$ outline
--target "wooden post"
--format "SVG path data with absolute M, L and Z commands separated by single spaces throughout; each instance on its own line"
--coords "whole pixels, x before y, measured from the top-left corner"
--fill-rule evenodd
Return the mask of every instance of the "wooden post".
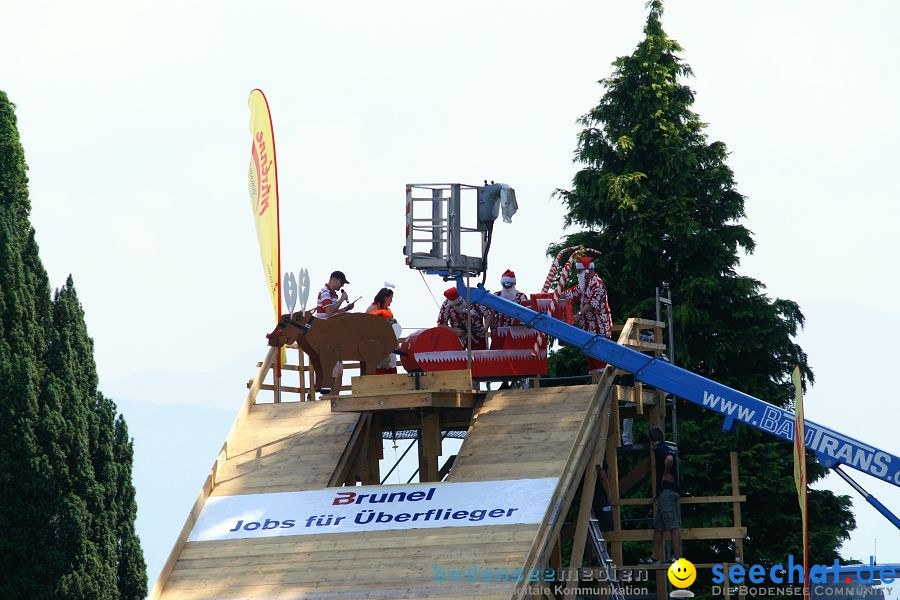
M 377 413 L 373 413 L 371 418 L 366 447 L 365 469 L 366 477 L 363 484 L 370 485 L 380 485 L 380 467 L 379 462 L 382 457 L 383 451 L 383 443 L 380 424 L 381 416 Z
M 441 436 L 438 410 L 424 407 L 421 411 L 421 422 L 419 442 L 419 477 L 421 482 L 429 482 L 438 481 L 439 476 L 438 469 L 438 458 L 441 454 Z
M 303 355 L 303 351 L 297 345 L 297 374 L 300 379 L 300 402 L 306 400 L 306 359 Z
M 737 453 L 733 450 L 730 454 L 732 496 L 738 498 L 740 494 Z M 732 503 L 733 513 L 734 527 L 742 527 L 741 512 L 741 502 L 737 500 Z M 744 563 L 743 538 L 735 539 L 736 549 L 735 563 Z M 743 600 L 743 594 L 739 593 L 739 599 Z
M 668 579 L 667 570 L 663 569 L 656 569 L 656 592 L 657 600 L 668 600 L 668 595 L 667 583 Z
M 617 440 L 608 436 L 607 441 L 606 455 L 608 464 L 608 475 L 610 491 L 610 496 L 609 500 L 612 506 L 613 520 L 613 531 L 621 531 L 622 527 L 621 520 L 620 491 L 616 448 L 617 446 Z M 620 566 L 624 564 L 623 553 L 623 543 L 619 541 L 610 542 L 612 550 L 612 557 L 615 564 Z
M 606 450 L 606 441 L 608 437 L 611 415 L 610 402 L 607 402 L 607 406 L 601 418 L 601 430 L 593 449 L 583 479 L 582 492 L 570 560 L 570 568 L 580 568 L 582 564 L 589 522 L 598 474 L 597 470 L 601 467 Z

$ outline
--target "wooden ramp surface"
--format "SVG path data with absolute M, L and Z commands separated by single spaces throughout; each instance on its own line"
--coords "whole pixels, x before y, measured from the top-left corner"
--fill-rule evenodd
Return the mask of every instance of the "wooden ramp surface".
M 159 597 L 169 600 L 221 598 L 334 600 L 339 599 L 509 599 L 516 589 L 513 581 L 435 581 L 436 569 L 464 571 L 475 563 L 479 569 L 522 569 L 546 524 L 400 530 L 185 543 Z M 571 467 L 581 433 L 596 386 L 490 392 L 479 410 L 448 479 L 453 482 L 558 477 Z M 324 488 L 358 416 L 354 413 L 327 416 L 328 402 L 255 406 L 235 443 L 213 493 L 225 495 Z

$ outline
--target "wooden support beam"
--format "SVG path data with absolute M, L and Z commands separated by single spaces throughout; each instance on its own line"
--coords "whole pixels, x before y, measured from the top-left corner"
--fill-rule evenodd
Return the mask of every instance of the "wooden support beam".
M 608 475 L 610 491 L 610 502 L 612 506 L 613 526 L 613 531 L 620 531 L 622 527 L 621 520 L 621 509 L 619 503 L 622 492 L 620 488 L 617 448 L 620 443 L 619 435 L 607 439 L 607 449 Z M 623 542 L 611 541 L 612 556 L 614 563 L 618 565 L 623 564 Z M 613 415 L 617 415 L 618 402 L 614 401 L 612 405 Z M 618 429 L 618 416 L 612 416 L 612 425 Z
M 291 386 L 281 385 L 280 388 L 281 392 L 288 392 L 301 394 L 304 391 L 300 388 L 295 386 Z M 260 384 L 259 387 L 260 390 L 274 391 L 275 387 L 271 384 Z M 247 385 L 248 389 L 251 388 L 253 382 L 250 380 Z
M 354 394 L 335 397 L 331 399 L 332 412 L 360 412 L 423 408 L 472 408 L 478 393 L 471 391 L 397 391 L 397 392 L 372 395 L 362 395 Z
M 468 391 L 473 390 L 471 370 L 454 370 L 450 371 L 427 372 L 419 374 L 418 378 L 407 374 L 369 375 L 355 377 L 351 378 L 353 394 L 372 395 L 389 395 L 393 393 L 417 390 L 436 391 Z M 418 389 L 416 386 L 418 380 Z
M 742 527 L 741 510 L 741 502 L 746 500 L 746 497 L 740 494 L 740 489 L 737 452 L 733 451 L 730 454 L 731 479 L 732 495 L 740 499 L 734 501 L 732 505 L 733 515 L 733 525 L 736 527 Z M 736 562 L 741 562 L 744 560 L 743 537 L 736 540 Z
M 583 478 L 582 492 L 570 560 L 570 568 L 580 568 L 582 564 L 589 522 L 598 474 L 597 470 L 602 466 L 606 450 L 606 440 L 608 436 L 611 416 L 611 402 L 607 402 L 604 408 L 601 412 L 600 423 L 601 430 L 600 435 L 594 443 L 594 447 Z
M 714 528 L 682 528 L 681 531 L 682 540 L 723 540 L 744 538 L 747 532 L 746 527 L 718 527 Z M 621 541 L 625 542 L 640 541 L 652 541 L 654 532 L 652 529 L 642 529 L 638 530 L 627 530 L 606 532 L 603 537 L 608 541 Z
M 635 381 L 634 390 L 634 399 L 636 403 L 636 410 L 639 415 L 644 415 L 643 392 L 643 383 L 640 381 Z
M 366 445 L 365 452 L 365 478 L 362 482 L 366 485 L 380 485 L 380 473 L 379 462 L 383 454 L 383 440 L 378 422 L 382 416 L 376 413 L 371 413 L 371 425 L 368 430 L 368 435 L 365 441 Z
M 746 496 L 692 496 L 690 497 L 683 497 L 679 499 L 679 504 L 702 504 L 725 503 L 738 503 L 746 501 Z M 626 498 L 620 500 L 620 504 L 624 506 L 631 505 L 651 505 L 654 499 L 648 498 Z M 739 522 L 736 526 L 740 526 Z
M 371 412 L 361 415 L 348 442 L 340 458 L 329 482 L 327 487 L 338 487 L 344 484 L 351 475 L 351 471 L 361 452 L 365 437 L 365 433 L 370 427 L 372 416 Z
M 647 478 L 650 472 L 650 461 L 648 457 L 640 461 L 631 471 L 619 480 L 618 485 L 620 495 L 625 495 Z
M 438 458 L 441 454 L 441 437 L 439 417 L 438 411 L 430 408 L 423 408 L 421 412 L 421 424 L 419 442 L 419 478 L 421 482 L 431 482 L 439 480 Z

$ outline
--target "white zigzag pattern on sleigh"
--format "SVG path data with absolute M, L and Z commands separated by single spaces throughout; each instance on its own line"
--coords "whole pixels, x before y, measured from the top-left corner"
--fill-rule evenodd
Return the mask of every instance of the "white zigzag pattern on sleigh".
M 480 362 L 486 362 L 508 360 L 533 360 L 535 359 L 542 360 L 546 358 L 546 351 L 542 350 L 537 356 L 532 356 L 532 350 L 528 349 L 516 349 L 514 350 L 477 350 L 472 352 L 473 361 Z M 439 351 L 416 353 L 413 358 L 417 363 L 443 363 L 460 361 L 465 362 L 467 358 L 465 350 L 455 350 L 451 351 Z
M 511 337 L 514 339 L 522 339 L 533 338 L 537 336 L 537 333 L 533 330 L 524 326 L 504 326 L 500 327 L 497 327 L 495 331 L 498 338 Z

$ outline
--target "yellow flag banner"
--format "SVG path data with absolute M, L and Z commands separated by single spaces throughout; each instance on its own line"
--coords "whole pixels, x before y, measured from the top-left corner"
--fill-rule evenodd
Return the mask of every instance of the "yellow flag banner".
M 250 200 L 259 243 L 267 289 L 270 294 L 277 323 L 281 315 L 279 205 L 274 137 L 270 113 L 267 101 L 262 91 L 257 88 L 250 93 L 249 106 L 251 114 L 250 129 L 252 140 L 251 160 L 248 177 Z
M 808 526 L 807 503 L 807 481 L 805 443 L 805 428 L 803 402 L 802 380 L 799 366 L 795 366 L 792 375 L 792 381 L 795 388 L 795 413 L 794 436 L 794 475 L 801 515 L 802 525 L 802 535 L 804 554 L 804 597 L 809 598 L 808 573 Z

